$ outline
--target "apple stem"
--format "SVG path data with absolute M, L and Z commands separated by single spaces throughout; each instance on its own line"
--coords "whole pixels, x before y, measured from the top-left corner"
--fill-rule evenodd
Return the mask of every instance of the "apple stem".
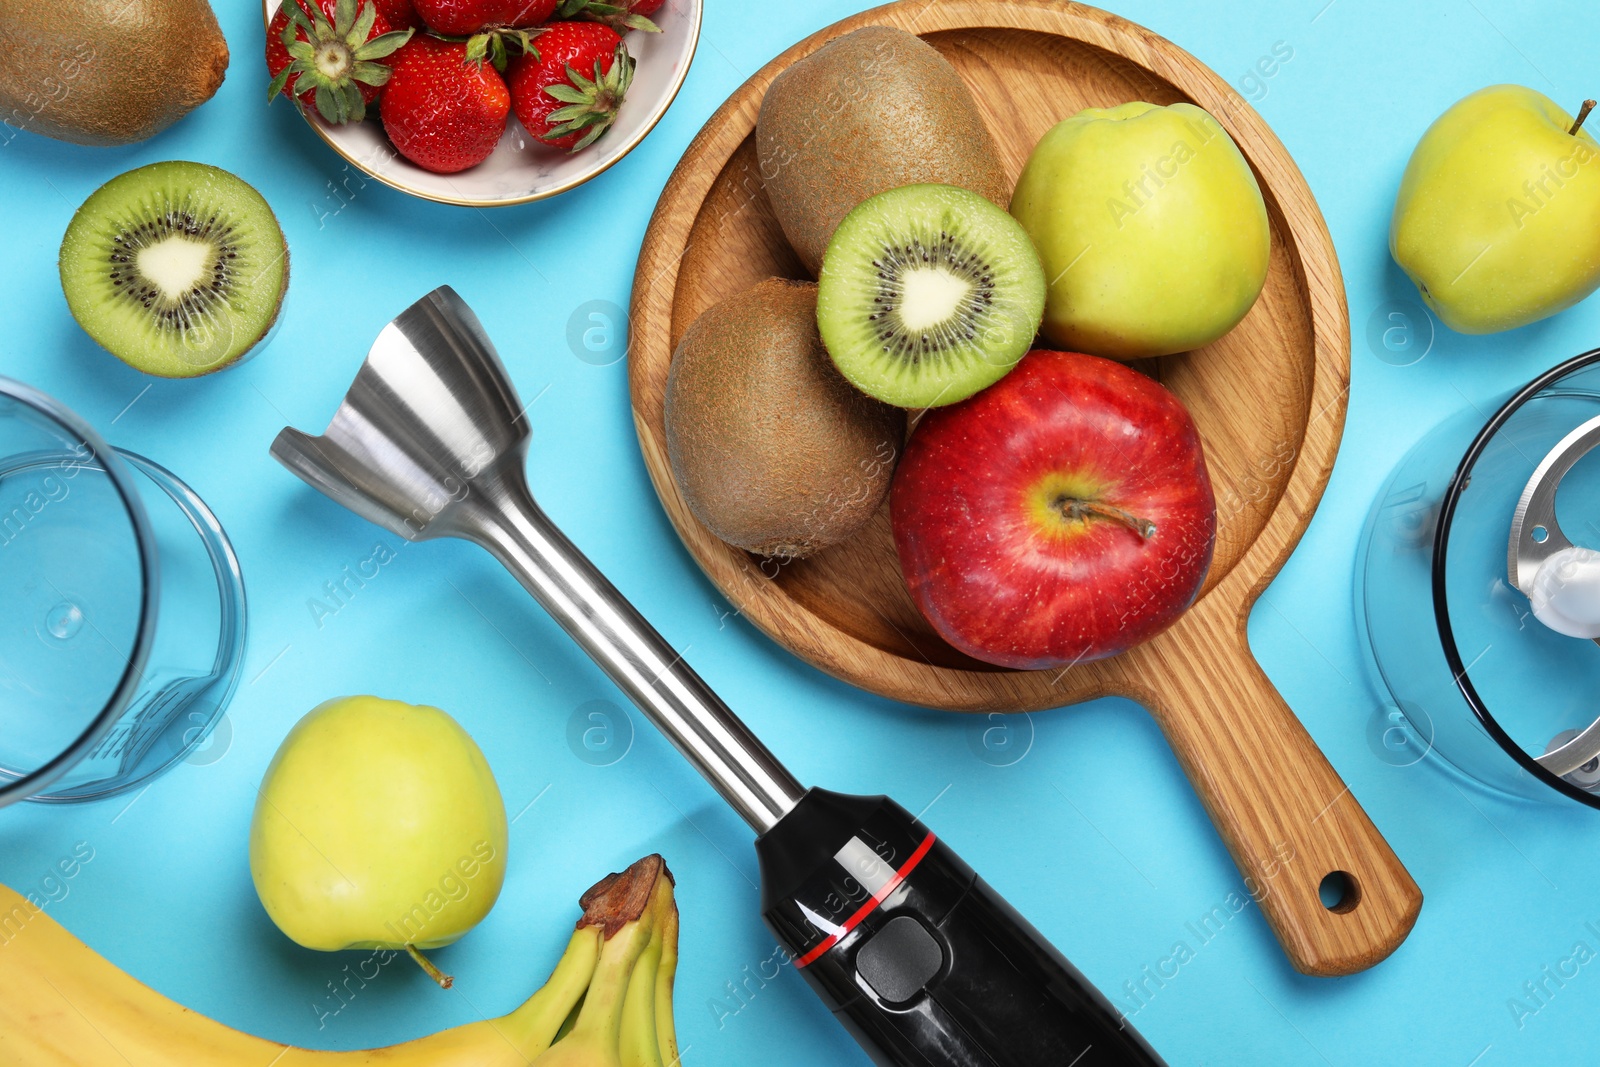
M 423 971 L 443 989 L 450 989 L 453 984 L 453 977 L 444 973 L 412 944 L 408 943 L 404 946 L 409 956 L 414 960 Z
M 1572 127 L 1568 130 L 1569 135 L 1576 135 L 1588 117 L 1592 110 L 1596 107 L 1597 101 L 1593 99 L 1588 99 L 1583 102 L 1579 112 L 1574 121 Z
M 1095 501 L 1090 501 L 1074 498 L 1068 498 L 1058 502 L 1062 515 L 1070 521 L 1084 521 L 1091 516 L 1099 517 L 1120 523 L 1133 530 L 1143 539 L 1147 540 L 1155 534 L 1157 529 L 1156 525 L 1123 509 Z

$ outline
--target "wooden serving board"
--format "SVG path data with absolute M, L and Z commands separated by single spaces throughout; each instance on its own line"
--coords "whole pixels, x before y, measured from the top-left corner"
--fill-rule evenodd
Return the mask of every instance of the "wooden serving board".
M 947 710 L 1032 711 L 1114 694 L 1131 697 L 1155 715 L 1294 965 L 1306 974 L 1339 975 L 1365 969 L 1389 955 L 1408 934 L 1422 905 L 1419 889 L 1255 661 L 1245 635 L 1250 608 L 1301 538 L 1330 475 L 1345 416 L 1349 368 L 1349 326 L 1341 274 L 1324 220 L 1296 164 L 1259 115 L 1207 66 L 1148 30 L 1097 9 L 1056 0 L 906 0 L 857 15 L 819 32 L 778 56 L 732 95 L 693 141 L 663 191 L 641 249 L 631 306 L 630 385 L 640 446 L 659 497 L 696 562 L 745 616 L 780 644 L 824 671 L 885 697 Z M 1259 302 L 1237 328 L 1208 348 L 1142 365 L 1184 400 L 1200 428 L 1219 505 L 1215 560 L 1199 600 L 1168 632 L 1122 656 L 1061 671 L 1017 672 L 974 661 L 939 639 L 904 590 L 885 507 L 857 537 L 812 559 L 775 566 L 722 543 L 694 519 L 673 482 L 663 432 L 663 398 L 671 356 L 683 332 L 703 309 L 769 276 L 806 277 L 772 213 L 760 176 L 753 134 L 762 95 L 777 73 L 834 37 L 872 23 L 894 25 L 920 35 L 949 59 L 972 89 L 1014 180 L 1041 134 L 1084 107 L 1143 101 L 1196 103 L 1222 122 L 1258 175 L 1274 233 L 1270 273 Z M 1318 885 L 1340 872 L 1351 887 L 1337 907 L 1323 907 Z

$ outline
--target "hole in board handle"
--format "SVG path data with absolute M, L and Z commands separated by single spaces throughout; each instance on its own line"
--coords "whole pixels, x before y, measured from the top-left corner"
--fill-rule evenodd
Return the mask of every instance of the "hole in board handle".
M 1330 911 L 1341 914 L 1351 912 L 1360 902 L 1360 888 L 1354 877 L 1345 871 L 1336 870 L 1326 875 L 1320 883 L 1318 891 L 1321 904 Z

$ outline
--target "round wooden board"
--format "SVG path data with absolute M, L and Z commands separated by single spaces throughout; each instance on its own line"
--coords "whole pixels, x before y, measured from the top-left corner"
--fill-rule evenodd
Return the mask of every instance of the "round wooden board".
M 1202 63 L 1148 31 L 1100 10 L 1050 1 L 939 0 L 890 5 L 851 18 L 790 48 L 748 81 L 718 110 L 687 151 L 663 193 L 643 246 L 631 304 L 630 380 L 637 428 L 651 478 L 676 528 L 702 568 L 745 616 L 784 647 L 831 674 L 890 699 L 955 710 L 1035 711 L 1113 692 L 1138 696 L 1144 688 L 1129 657 L 1062 671 L 1016 672 L 973 661 L 941 640 L 915 609 L 898 569 L 885 506 L 858 536 L 809 560 L 775 564 L 726 545 L 695 521 L 673 483 L 664 445 L 663 394 L 672 352 L 685 329 L 703 309 L 769 276 L 807 278 L 776 223 L 760 179 L 753 132 L 762 94 L 778 72 L 837 35 L 867 24 L 896 24 L 920 35 L 944 54 L 970 85 L 1014 180 L 1041 134 L 1082 108 L 1139 100 L 1197 103 L 1221 120 L 1257 172 L 1273 228 L 1273 252 L 1266 289 L 1242 324 L 1207 349 L 1142 365 L 1185 401 L 1201 430 L 1219 507 L 1219 537 L 1203 597 L 1227 596 L 1245 617 L 1253 593 L 1275 572 L 1304 529 L 1329 474 L 1343 420 L 1348 372 L 1348 323 L 1337 262 L 1315 201 L 1285 149 L 1251 108 Z M 1245 581 L 1223 583 L 1237 569 Z
M 946 710 L 1037 711 L 1114 693 L 1138 700 L 1155 716 L 1245 875 L 1266 888 L 1260 906 L 1296 967 L 1310 974 L 1344 974 L 1370 966 L 1393 951 L 1409 932 L 1422 903 L 1415 884 L 1251 656 L 1244 630 L 1251 607 L 1303 534 L 1330 474 L 1344 420 L 1349 370 L 1349 325 L 1340 272 L 1327 229 L 1301 173 L 1261 117 L 1206 65 L 1146 29 L 1097 9 L 1058 0 L 904 0 L 845 19 L 788 49 L 740 87 L 695 137 L 662 193 L 641 249 L 631 305 L 630 385 L 640 448 L 660 499 L 693 557 L 739 611 L 781 645 L 824 671 L 884 697 Z M 1060 671 L 1018 672 L 979 663 L 940 640 L 917 611 L 903 586 L 885 508 L 854 539 L 801 562 L 765 562 L 721 542 L 694 519 L 674 483 L 665 448 L 662 401 L 672 354 L 687 326 L 707 307 L 769 276 L 807 277 L 770 210 L 755 151 L 754 128 L 763 93 L 781 70 L 839 35 L 876 23 L 915 32 L 942 53 L 969 84 L 1014 181 L 1034 144 L 1052 125 L 1082 109 L 1141 99 L 1162 105 L 1185 100 L 1206 109 L 1227 129 L 1258 176 L 1274 234 L 1269 276 L 1260 299 L 1241 324 L 1209 348 L 1141 365 L 1183 399 L 1201 430 L 1220 512 L 1216 556 L 1199 600 L 1169 631 L 1121 656 Z M 1336 871 L 1353 886 L 1338 908 L 1321 905 L 1318 885 Z

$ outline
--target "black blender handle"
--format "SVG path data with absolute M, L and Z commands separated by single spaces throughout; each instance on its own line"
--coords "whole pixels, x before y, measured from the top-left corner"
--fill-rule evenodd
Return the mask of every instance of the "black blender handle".
M 792 953 L 795 966 L 877 1064 L 883 1067 L 1164 1067 L 1164 1062 L 1092 984 L 1047 940 L 949 848 L 898 805 L 884 797 L 856 797 L 814 789 L 756 844 L 763 874 L 763 910 L 766 921 Z

